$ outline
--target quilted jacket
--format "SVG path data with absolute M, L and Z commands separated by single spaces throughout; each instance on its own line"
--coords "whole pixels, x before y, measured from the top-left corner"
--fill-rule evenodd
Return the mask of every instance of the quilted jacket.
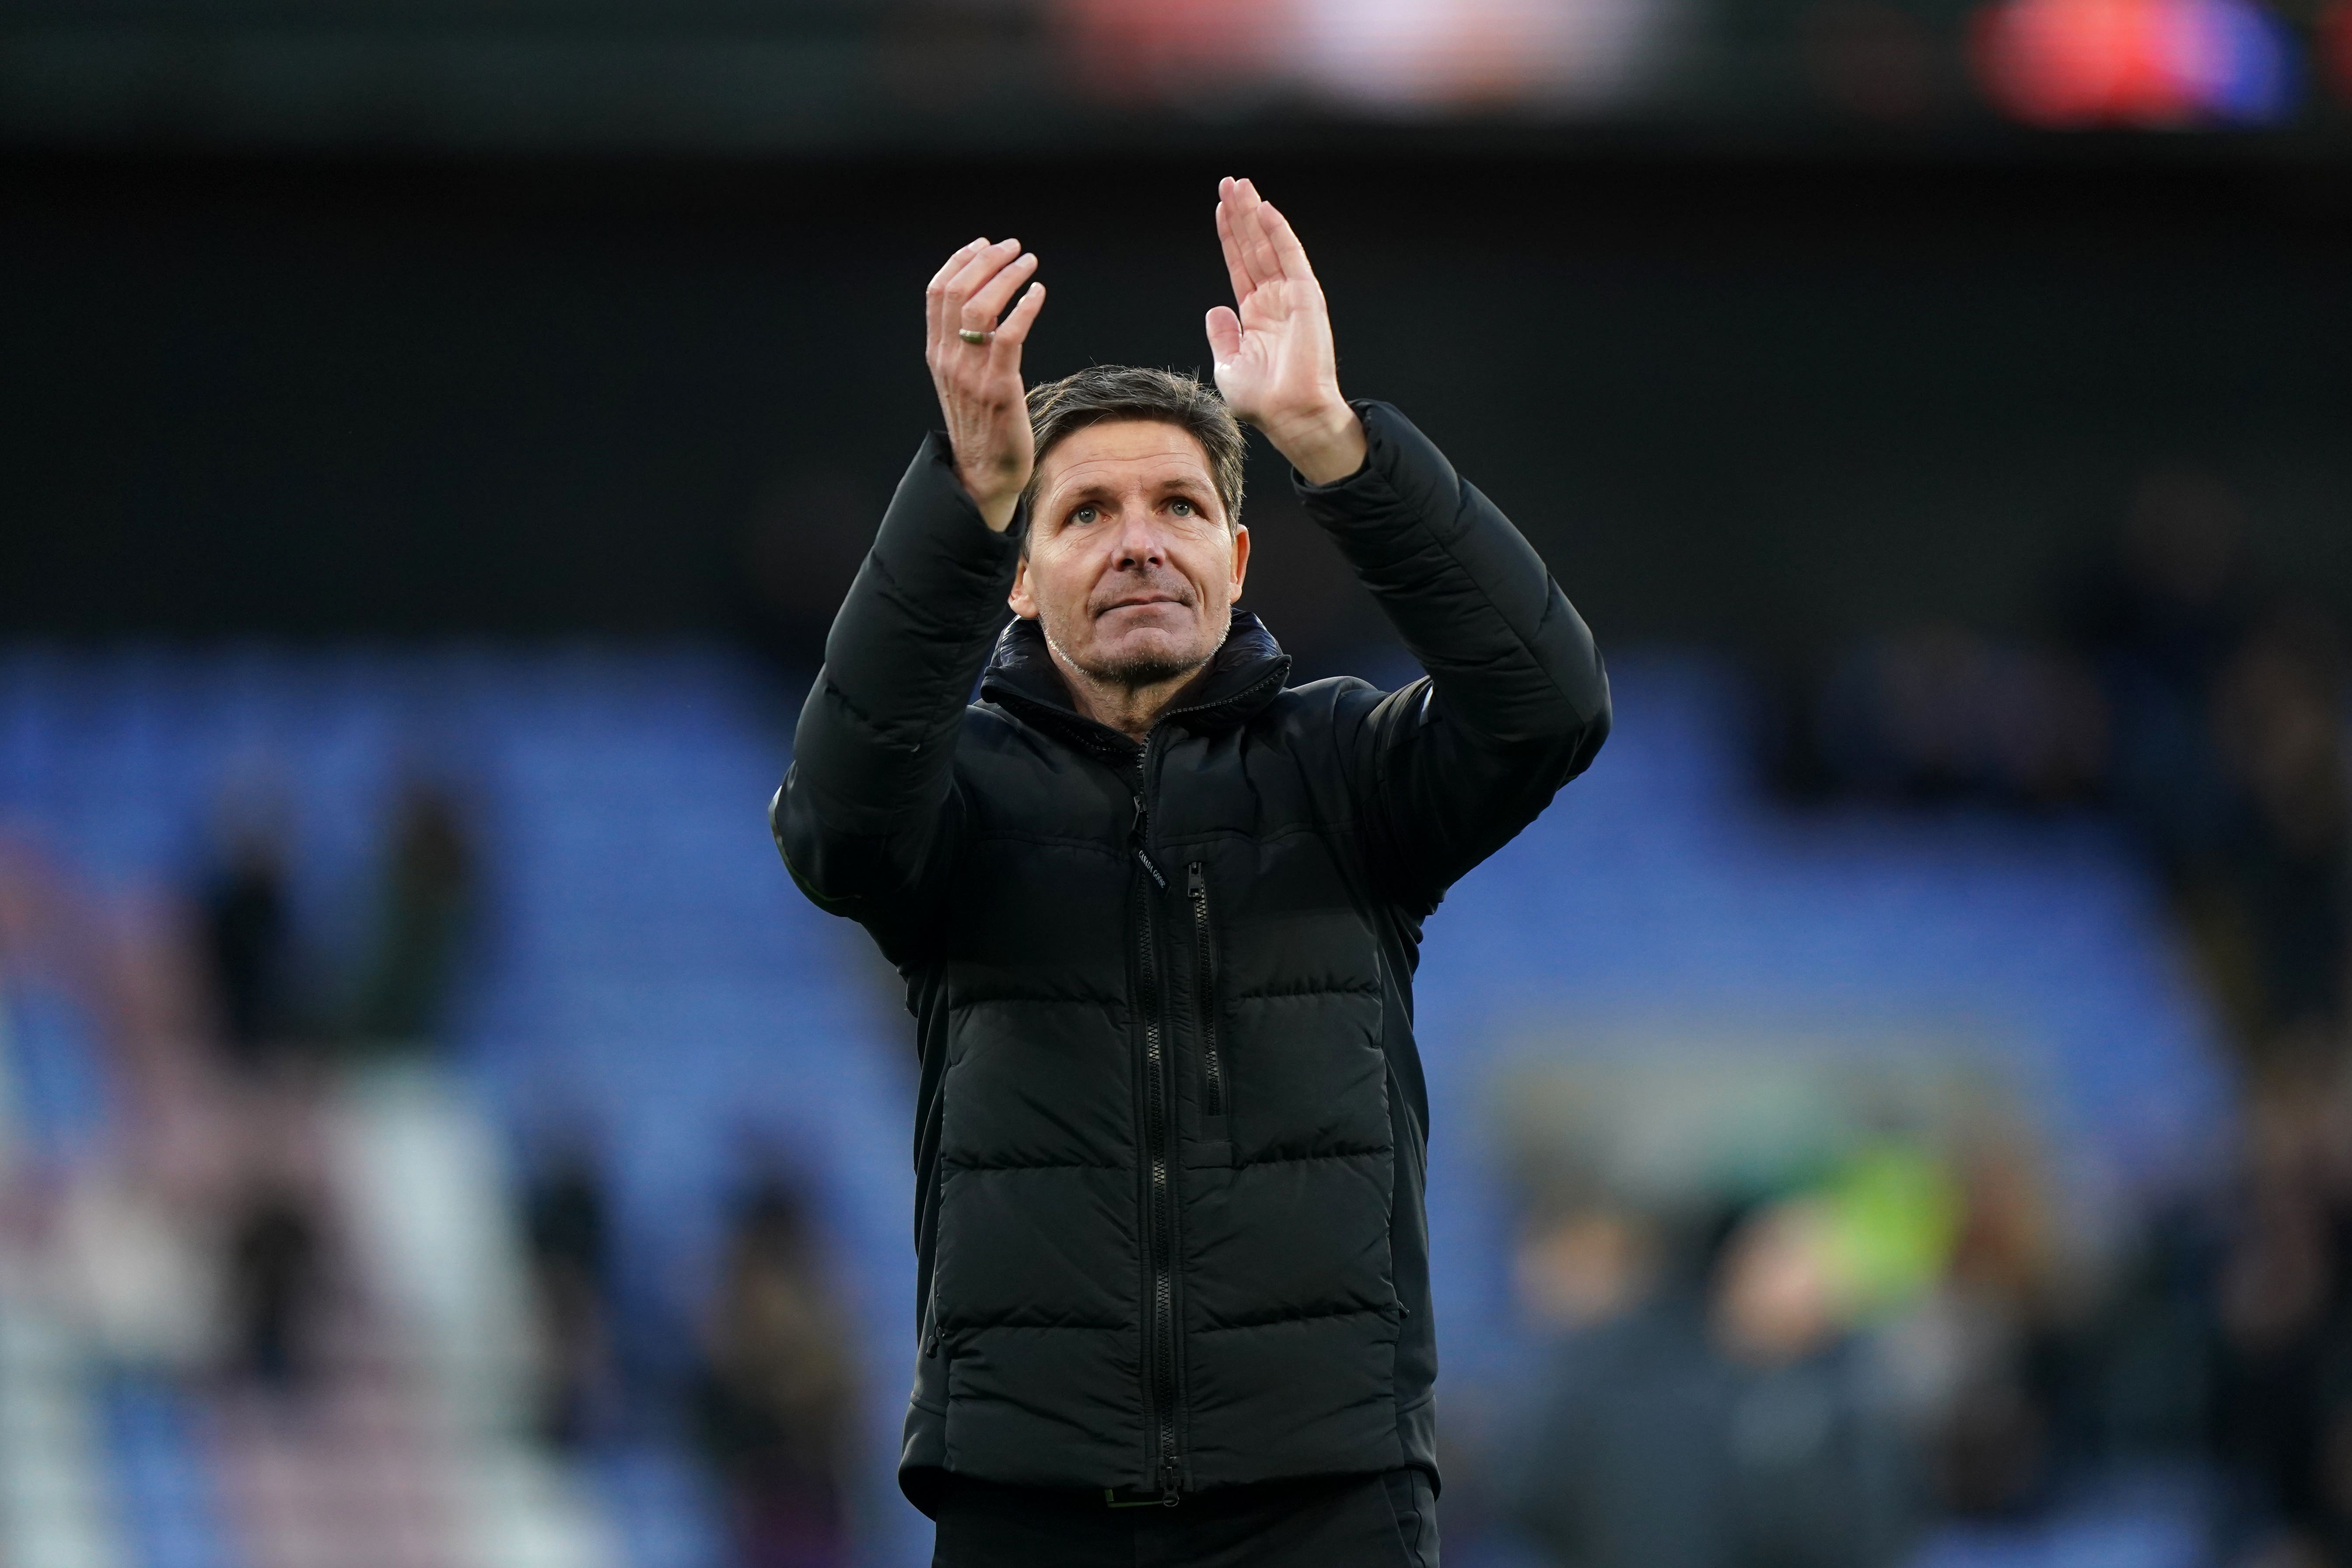
M 1288 686 L 1289 661 L 1255 616 L 1240 610 L 1208 672 L 1140 744 L 1076 714 L 1034 622 L 1003 623 L 1021 528 L 988 531 L 934 436 L 904 479 L 830 636 L 771 822 L 793 879 L 822 908 L 862 922 L 905 980 L 920 1061 L 915 1137 L 919 1342 L 900 1484 L 923 1507 L 943 1471 L 1003 1482 L 1167 1494 L 1282 1478 L 1435 1467 L 1432 1390 L 1436 1371 L 1423 1196 L 1428 1112 L 1411 1014 L 1421 927 L 1451 883 L 1512 837 L 1595 755 L 1611 723 L 1607 679 L 1589 631 L 1524 538 L 1392 407 L 1360 404 L 1370 452 L 1355 476 L 1298 490 L 1428 674 L 1393 692 L 1346 679 Z

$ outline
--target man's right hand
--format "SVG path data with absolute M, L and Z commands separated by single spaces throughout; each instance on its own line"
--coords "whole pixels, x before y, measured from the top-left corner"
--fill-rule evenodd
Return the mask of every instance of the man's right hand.
M 1022 347 L 1045 298 L 1043 283 L 1031 282 L 1007 314 L 1015 291 L 1036 270 L 1036 257 L 1022 251 L 1016 239 L 991 243 L 982 237 L 959 249 L 932 279 L 926 293 L 929 328 L 927 357 L 942 410 L 959 476 L 990 529 L 1002 531 L 1009 525 L 1034 468 L 1034 448 L 1020 371 Z M 992 334 L 985 342 L 972 343 L 959 334 L 964 331 Z

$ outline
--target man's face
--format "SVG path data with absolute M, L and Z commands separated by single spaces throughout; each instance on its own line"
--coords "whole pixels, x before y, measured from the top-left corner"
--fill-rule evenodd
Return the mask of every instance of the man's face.
M 1244 581 L 1249 545 L 1246 529 L 1229 529 L 1204 450 L 1193 437 L 1178 426 L 1155 420 L 1119 419 L 1086 426 L 1055 444 L 1040 462 L 1026 551 L 1008 600 L 1017 615 L 1038 620 L 1055 651 L 1090 678 L 1140 687 L 1184 673 L 1206 662 L 1221 645 Z

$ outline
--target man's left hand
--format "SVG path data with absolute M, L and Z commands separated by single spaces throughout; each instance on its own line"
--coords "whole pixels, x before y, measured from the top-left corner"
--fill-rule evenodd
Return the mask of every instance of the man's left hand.
M 1216 223 L 1235 295 L 1235 306 L 1211 309 L 1206 322 L 1217 386 L 1237 416 L 1257 426 L 1308 481 L 1321 485 L 1347 478 L 1362 466 L 1368 447 L 1360 421 L 1337 387 L 1335 352 L 1327 305 L 1301 244 L 1285 216 L 1260 197 L 1249 180 L 1221 180 Z

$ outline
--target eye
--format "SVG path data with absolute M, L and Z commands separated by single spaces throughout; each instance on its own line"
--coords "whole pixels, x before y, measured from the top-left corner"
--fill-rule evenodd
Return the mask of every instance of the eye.
M 1188 517 L 1197 515 L 1197 511 L 1191 501 L 1178 497 L 1171 504 L 1171 509 L 1175 515 L 1181 517 Z
M 1098 509 L 1091 504 L 1084 504 L 1074 510 L 1069 518 L 1070 522 L 1080 525 L 1087 525 L 1098 520 L 1099 514 Z

